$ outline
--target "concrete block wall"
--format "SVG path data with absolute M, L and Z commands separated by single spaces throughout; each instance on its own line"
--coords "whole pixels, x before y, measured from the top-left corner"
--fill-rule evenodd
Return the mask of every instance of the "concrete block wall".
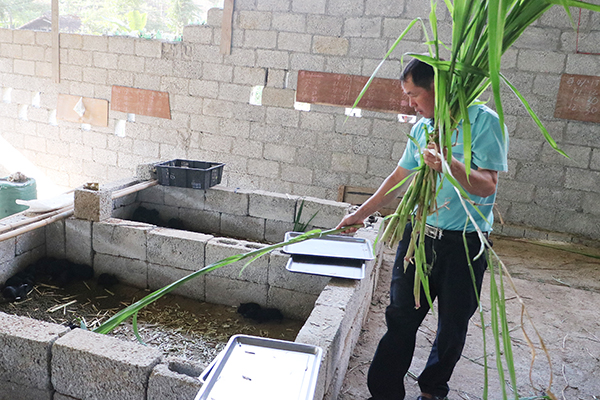
M 298 71 L 302 69 L 369 76 L 392 43 L 414 17 L 428 17 L 430 3 L 419 0 L 329 0 L 236 1 L 234 15 L 231 55 L 219 54 L 222 10 L 210 9 L 207 25 L 185 27 L 183 42 L 172 43 L 133 38 L 61 34 L 61 82 L 57 84 L 51 78 L 50 33 L 0 29 L 0 86 L 11 93 L 10 103 L 0 103 L 0 136 L 59 184 L 73 188 L 87 181 L 106 182 L 133 175 L 138 163 L 179 158 L 226 162 L 223 185 L 246 190 L 256 189 L 336 200 L 339 185 L 375 187 L 392 171 L 402 153 L 411 124 L 398 122 L 396 115 L 364 111 L 361 118 L 346 119 L 343 108 L 315 105 L 307 112 L 293 108 Z M 568 160 L 557 155 L 547 145 L 517 99 L 506 93 L 507 124 L 512 134 L 509 174 L 501 174 L 498 208 L 506 223 L 599 239 L 600 211 L 595 200 L 600 190 L 599 124 L 557 119 L 552 117 L 561 73 L 600 75 L 598 55 L 575 53 L 576 34 L 563 10 L 557 6 L 535 23 L 503 58 L 503 72 L 522 91 L 560 146 L 573 157 Z M 172 120 L 137 115 L 132 122 L 125 113 L 110 111 L 109 126 L 83 130 L 80 124 L 54 120 L 58 93 L 110 100 L 112 84 L 169 92 Z M 405 51 L 425 52 L 423 33 L 417 27 L 409 33 L 381 69 L 378 76 L 397 79 L 401 67 L 400 58 Z M 450 17 L 443 6 L 438 9 L 440 39 L 450 43 Z M 597 33 L 597 15 L 584 11 L 581 18 L 585 32 Z M 248 104 L 253 86 L 264 86 L 262 107 Z M 586 40 L 585 52 L 600 53 L 597 42 Z M 116 124 L 125 125 L 125 136 L 115 135 Z M 253 226 L 257 221 L 245 217 L 243 226 Z M 39 106 L 30 100 L 39 92 L 41 100 Z M 219 223 L 233 225 L 237 223 L 226 218 Z

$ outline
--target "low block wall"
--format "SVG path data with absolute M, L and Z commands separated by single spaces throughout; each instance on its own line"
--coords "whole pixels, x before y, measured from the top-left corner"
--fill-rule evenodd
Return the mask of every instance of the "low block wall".
M 206 191 L 156 186 L 133 195 L 129 195 L 114 202 L 113 218 L 98 222 L 72 218 L 54 223 L 44 228 L 0 243 L 0 277 L 5 279 L 44 255 L 61 257 L 93 266 L 96 275 L 105 272 L 114 273 L 125 283 L 143 288 L 158 289 L 205 265 L 230 255 L 250 251 L 265 244 L 193 232 L 170 229 L 124 219 L 140 204 L 158 209 L 163 217 L 178 217 L 199 231 L 211 224 L 220 227 L 216 234 L 231 232 L 236 224 L 253 220 L 253 227 L 263 227 L 253 234 L 255 239 L 281 241 L 285 232 L 289 230 L 301 198 L 265 192 L 245 192 L 227 188 L 214 188 Z M 22 367 L 22 361 L 5 355 L 0 360 L 0 394 L 7 398 L 27 399 L 193 399 L 201 384 L 196 378 L 205 366 L 178 359 L 164 360 L 157 350 L 103 335 L 0 313 L 0 343 L 4 344 L 4 354 L 19 354 L 21 347 L 32 348 L 30 336 L 48 331 L 39 351 L 44 357 L 33 358 L 45 373 L 29 380 L 35 371 Z M 175 293 L 200 300 L 233 305 L 250 300 L 269 307 L 278 307 L 287 317 L 307 319 L 296 341 L 320 346 L 324 352 L 315 399 L 336 399 L 339 392 L 352 350 L 357 339 L 370 301 L 376 272 L 375 261 L 368 262 L 366 279 L 355 281 L 292 273 L 284 269 L 289 256 L 278 250 L 258 260 L 239 274 L 241 265 L 231 265 L 205 275 L 179 288 Z M 304 198 L 304 210 L 309 218 L 318 210 L 313 226 L 328 228 L 335 226 L 346 210 L 347 204 Z M 374 240 L 376 229 L 362 229 L 356 234 Z M 13 332 L 13 326 L 20 326 L 18 333 Z M 34 362 L 26 355 L 26 363 Z

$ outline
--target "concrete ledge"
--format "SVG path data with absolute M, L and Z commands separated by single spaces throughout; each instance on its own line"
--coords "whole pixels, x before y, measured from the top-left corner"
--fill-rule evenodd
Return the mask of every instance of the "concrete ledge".
M 79 329 L 75 329 L 55 342 L 52 352 L 51 371 L 53 384 L 56 390 L 63 394 L 81 399 L 99 400 L 103 399 L 120 400 L 145 400 L 148 379 L 153 369 L 160 361 L 162 357 L 160 350 Z
M 148 264 L 148 288 L 152 290 L 157 290 L 166 286 L 190 274 L 192 271 L 185 270 L 163 265 L 151 264 Z M 179 295 L 201 301 L 205 301 L 205 276 L 203 275 L 189 281 L 172 291 L 173 294 Z

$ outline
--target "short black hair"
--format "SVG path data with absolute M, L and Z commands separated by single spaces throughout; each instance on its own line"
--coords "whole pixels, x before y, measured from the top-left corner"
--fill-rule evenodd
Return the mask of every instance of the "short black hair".
M 414 57 L 405 67 L 400 77 L 401 82 L 405 82 L 409 78 L 411 78 L 414 85 L 425 89 L 429 91 L 434 80 L 434 70 L 432 66 Z

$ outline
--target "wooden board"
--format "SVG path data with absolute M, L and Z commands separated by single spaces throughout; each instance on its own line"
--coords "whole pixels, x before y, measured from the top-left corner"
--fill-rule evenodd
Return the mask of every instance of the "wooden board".
M 554 117 L 558 118 L 600 123 L 600 77 L 595 76 L 563 74 L 560 83 L 555 110 Z
M 222 20 L 221 31 L 220 53 L 227 55 L 231 54 L 232 28 L 233 16 L 234 4 L 234 0 L 224 0 L 224 4 Z
M 369 78 L 362 76 L 310 71 L 301 70 L 298 74 L 296 100 L 300 102 L 348 107 L 352 106 Z M 416 114 L 413 108 L 409 106 L 408 97 L 403 92 L 400 80 L 395 79 L 375 78 L 358 105 L 362 109 L 412 115 Z
M 376 189 L 372 188 L 364 187 L 340 186 L 338 193 L 338 201 L 343 202 L 349 203 L 353 205 L 362 205 L 371 195 L 375 193 Z M 392 203 L 380 210 L 379 210 L 381 214 L 385 216 L 394 213 L 401 199 L 397 197 Z
M 150 116 L 168 119 L 171 119 L 169 97 L 168 92 L 163 92 L 141 89 L 119 86 L 112 86 L 111 110 L 118 111 L 140 115 Z
M 57 119 L 64 120 L 72 122 L 90 124 L 90 125 L 106 127 L 108 126 L 108 101 L 100 99 L 88 98 L 63 94 L 58 94 L 57 113 Z M 81 100 L 85 109 L 83 116 L 80 116 L 75 110 L 76 105 Z

